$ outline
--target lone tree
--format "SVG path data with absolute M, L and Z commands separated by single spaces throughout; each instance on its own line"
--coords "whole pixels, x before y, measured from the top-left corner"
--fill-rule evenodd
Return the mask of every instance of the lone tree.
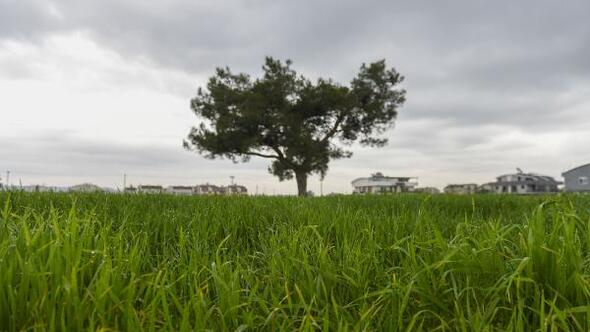
M 191 100 L 191 108 L 201 121 L 197 127 L 193 127 L 184 143 L 186 149 L 203 153 L 207 158 L 226 157 L 235 162 L 247 162 L 252 156 L 273 159 L 268 171 L 282 180 L 296 178 L 299 196 L 307 194 L 307 176 L 317 172 L 323 179 L 328 169 L 330 159 L 349 158 L 353 153 L 343 148 L 357 141 L 366 146 L 384 146 L 388 140 L 379 136 L 392 126 L 397 115 L 397 109 L 405 102 L 405 90 L 397 88 L 404 78 L 394 68 L 388 70 L 384 60 L 361 66 L 358 74 L 347 87 L 326 79 L 319 79 L 314 83 L 295 72 L 291 67 L 291 60 L 284 62 L 267 57 L 263 67 L 264 75 L 254 80 L 247 74 L 234 74 L 227 68 L 217 68 L 216 75 L 209 79 L 206 90 L 199 88 L 196 97 Z

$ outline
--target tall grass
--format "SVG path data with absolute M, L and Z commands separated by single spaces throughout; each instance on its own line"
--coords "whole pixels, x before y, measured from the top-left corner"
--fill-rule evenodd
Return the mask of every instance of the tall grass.
M 533 197 L 491 196 L 430 196 L 412 195 L 373 197 L 282 198 L 137 196 L 92 194 L 46 194 L 0 193 L 0 331 L 35 330 L 64 331 L 95 330 L 361 330 L 394 331 L 435 330 L 486 331 L 500 330 L 587 331 L 590 327 L 590 197 L 578 196 Z

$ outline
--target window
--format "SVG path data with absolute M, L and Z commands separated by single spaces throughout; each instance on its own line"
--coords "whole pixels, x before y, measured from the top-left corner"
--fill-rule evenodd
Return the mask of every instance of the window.
M 589 184 L 589 180 L 588 177 L 584 176 L 583 177 L 579 177 L 579 184 L 583 185 L 587 185 Z

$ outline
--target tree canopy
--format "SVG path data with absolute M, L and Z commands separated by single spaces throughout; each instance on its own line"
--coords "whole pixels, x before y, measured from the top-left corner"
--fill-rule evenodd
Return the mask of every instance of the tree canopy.
M 328 79 L 321 78 L 314 82 L 298 74 L 292 69 L 290 60 L 283 62 L 267 56 L 263 69 L 263 76 L 255 79 L 244 73 L 235 74 L 228 68 L 217 68 L 215 75 L 210 78 L 205 89 L 199 88 L 196 96 L 191 101 L 191 107 L 201 123 L 192 128 L 184 144 L 185 148 L 199 152 L 210 158 L 224 157 L 236 162 L 246 162 L 253 156 L 271 159 L 269 172 L 281 180 L 296 178 L 299 195 L 306 195 L 308 175 L 315 173 L 323 178 L 326 174 L 330 160 L 351 157 L 352 152 L 345 148 L 355 142 L 368 146 L 384 146 L 388 140 L 381 135 L 392 126 L 398 113 L 398 108 L 404 104 L 406 91 L 398 87 L 404 78 L 394 68 L 388 69 L 384 60 L 362 65 L 357 75 L 347 87 Z

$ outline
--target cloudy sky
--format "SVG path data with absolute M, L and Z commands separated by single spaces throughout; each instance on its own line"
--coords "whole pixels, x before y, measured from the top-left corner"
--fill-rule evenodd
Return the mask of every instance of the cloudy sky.
M 519 1 L 288 1 L 266 0 L 221 1 L 141 0 L 0 0 L 0 175 L 4 180 L 6 169 L 11 171 L 11 183 L 61 185 L 91 182 L 110 187 L 122 186 L 122 174 L 128 173 L 128 183 L 191 184 L 206 182 L 226 184 L 232 175 L 252 192 L 296 193 L 295 181 L 281 183 L 266 172 L 267 160 L 254 160 L 244 165 L 222 160 L 211 161 L 182 149 L 182 140 L 197 120 L 189 109 L 189 100 L 218 66 L 230 66 L 232 70 L 258 74 L 265 55 L 293 60 L 295 69 L 312 78 L 330 77 L 346 85 L 362 64 L 383 58 L 405 76 L 408 101 L 401 110 L 387 147 L 380 149 L 354 147 L 354 158 L 333 162 L 324 184 L 324 192 L 351 192 L 350 180 L 377 171 L 390 175 L 417 176 L 421 185 L 442 187 L 450 182 L 490 182 L 495 176 L 518 168 L 559 177 L 564 170 L 590 161 L 590 4 L 588 0 L 555 1 L 541 0 Z M 309 187 L 319 193 L 319 179 L 311 178 Z

